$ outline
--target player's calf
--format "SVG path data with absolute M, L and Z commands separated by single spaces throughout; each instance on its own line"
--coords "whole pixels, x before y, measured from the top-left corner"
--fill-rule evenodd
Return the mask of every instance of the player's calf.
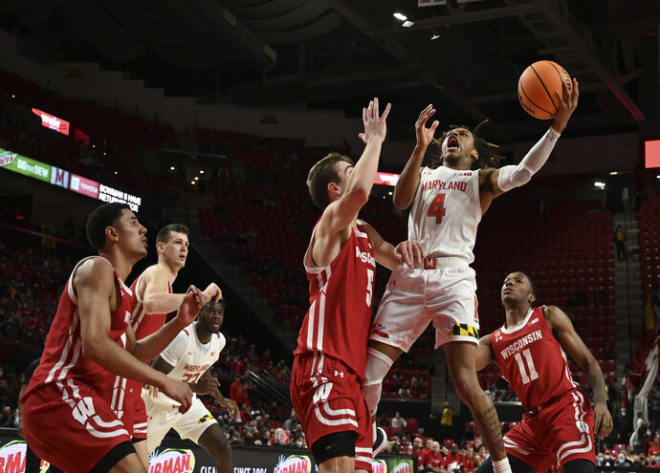
M 136 453 L 133 453 L 124 457 L 116 463 L 114 467 L 109 470 L 109 473 L 146 473 L 147 471 Z

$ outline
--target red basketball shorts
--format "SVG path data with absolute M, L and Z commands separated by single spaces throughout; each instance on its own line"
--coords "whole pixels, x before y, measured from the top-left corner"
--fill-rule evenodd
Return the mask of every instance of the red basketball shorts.
M 355 460 L 355 468 L 371 471 L 373 436 L 372 423 L 362 390 L 361 381 L 343 362 L 320 353 L 295 356 L 291 377 L 291 397 L 293 406 L 304 428 L 308 449 L 321 438 L 330 434 L 354 430 L 357 434 Z
M 504 443 L 507 453 L 517 457 L 536 471 L 544 471 L 556 464 L 562 467 L 571 460 L 584 459 L 596 464 L 594 438 L 594 430 L 593 411 L 589 399 L 585 398 L 581 392 L 574 390 L 562 396 L 559 400 L 544 408 L 537 414 L 525 414 L 522 421 L 507 433 L 504 438 Z
M 126 456 L 134 452 L 129 433 L 124 424 L 109 407 L 109 403 L 99 396 L 96 391 L 79 382 L 70 379 L 55 383 L 51 383 L 37 388 L 24 399 L 24 431 L 27 442 L 37 455 L 68 473 L 86 473 L 98 466 L 110 468 Z
M 143 440 L 147 439 L 147 417 L 145 405 L 141 395 L 143 383 L 128 379 L 126 387 L 126 399 L 124 415 L 122 420 L 127 427 L 134 443 Z

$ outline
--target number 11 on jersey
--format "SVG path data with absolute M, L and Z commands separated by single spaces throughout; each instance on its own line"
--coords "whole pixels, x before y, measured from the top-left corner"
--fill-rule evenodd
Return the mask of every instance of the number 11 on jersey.
M 520 353 L 516 353 L 514 357 L 519 369 L 523 384 L 527 384 L 531 381 L 533 381 L 539 378 L 538 372 L 536 370 L 531 353 L 529 349 L 525 349 L 522 353 L 524 357 L 527 364 L 528 370 L 526 370 L 525 365 L 522 358 Z M 526 372 L 529 371 L 529 374 Z
M 444 206 L 445 193 L 438 193 L 430 205 L 428 211 L 427 216 L 436 218 L 436 224 L 441 224 L 442 220 L 446 213 L 446 210 Z

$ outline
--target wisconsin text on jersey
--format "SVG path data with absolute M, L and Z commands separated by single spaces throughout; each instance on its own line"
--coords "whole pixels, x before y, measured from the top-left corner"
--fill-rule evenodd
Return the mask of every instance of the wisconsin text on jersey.
M 375 257 L 367 252 L 362 252 L 358 246 L 356 244 L 355 248 L 356 252 L 356 258 L 358 258 L 361 262 L 366 263 L 374 267 L 376 267 Z
M 503 359 L 505 359 L 519 351 L 528 345 L 534 342 L 543 338 L 541 330 L 537 330 L 517 340 L 508 346 L 500 352 Z
M 435 190 L 439 191 L 450 190 L 457 190 L 463 192 L 467 191 L 467 181 L 443 181 L 436 179 L 422 184 L 422 191 Z

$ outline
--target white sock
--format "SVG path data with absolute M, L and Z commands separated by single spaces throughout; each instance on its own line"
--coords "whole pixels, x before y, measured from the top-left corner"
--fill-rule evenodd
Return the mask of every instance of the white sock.
M 493 467 L 495 473 L 512 473 L 512 471 L 507 457 L 503 458 L 505 459 L 499 460 L 494 460 L 492 461 Z
M 363 394 L 371 415 L 375 420 L 378 404 L 380 400 L 382 392 L 382 384 L 385 377 L 391 368 L 393 361 L 385 354 L 373 348 L 369 348 L 366 368 L 365 373 L 365 380 L 363 386 Z

